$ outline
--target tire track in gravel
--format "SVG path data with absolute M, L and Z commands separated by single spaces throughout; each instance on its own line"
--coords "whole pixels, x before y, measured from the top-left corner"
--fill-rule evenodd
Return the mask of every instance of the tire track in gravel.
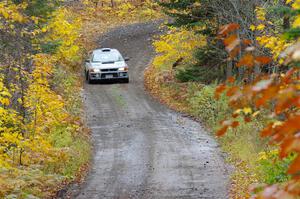
M 202 128 L 200 124 L 169 109 L 152 99 L 145 91 L 143 85 L 143 72 L 155 54 L 151 45 L 151 38 L 155 35 L 160 34 L 158 21 L 143 24 L 138 24 L 121 27 L 112 30 L 100 39 L 99 47 L 107 47 L 119 49 L 123 55 L 131 57 L 129 62 L 131 83 L 127 84 L 101 84 L 85 85 L 85 102 L 87 117 L 87 122 L 92 131 L 94 147 L 94 156 L 92 169 L 82 188 L 75 198 L 82 199 L 118 199 L 169 199 L 228 198 L 228 170 L 218 146 L 214 139 Z

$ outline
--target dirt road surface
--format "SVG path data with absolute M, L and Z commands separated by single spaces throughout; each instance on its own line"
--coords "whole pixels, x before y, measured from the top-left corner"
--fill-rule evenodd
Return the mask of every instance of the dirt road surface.
M 75 198 L 82 199 L 130 199 L 170 199 L 227 198 L 227 191 L 228 171 L 215 140 L 196 122 L 173 111 L 158 103 L 147 94 L 143 86 L 143 71 L 149 64 L 154 55 L 151 45 L 151 38 L 159 33 L 157 22 L 132 25 L 115 29 L 102 38 L 99 46 L 119 49 L 123 55 L 132 57 L 128 63 L 130 68 L 130 84 L 99 84 L 85 85 L 85 101 L 87 117 L 87 122 L 92 131 L 94 146 L 94 155 L 92 169 L 81 190 Z

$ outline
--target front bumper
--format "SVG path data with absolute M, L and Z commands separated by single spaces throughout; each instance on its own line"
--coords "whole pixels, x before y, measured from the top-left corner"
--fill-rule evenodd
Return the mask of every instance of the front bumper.
M 93 80 L 100 80 L 117 79 L 127 79 L 129 78 L 128 73 L 129 72 L 123 71 L 118 72 L 120 71 L 116 72 L 111 72 L 107 73 L 99 72 L 93 72 L 88 75 L 90 75 L 90 79 Z

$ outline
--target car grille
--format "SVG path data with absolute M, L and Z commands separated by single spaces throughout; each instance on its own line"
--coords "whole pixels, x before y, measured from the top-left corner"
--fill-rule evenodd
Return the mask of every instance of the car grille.
M 114 72 L 118 71 L 118 68 L 113 68 L 115 69 L 101 69 L 101 72 Z

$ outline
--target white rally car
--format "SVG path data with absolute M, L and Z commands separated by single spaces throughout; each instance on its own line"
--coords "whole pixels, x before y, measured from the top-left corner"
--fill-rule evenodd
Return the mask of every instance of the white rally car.
M 113 80 L 113 79 L 117 80 L 122 80 L 127 83 L 129 83 L 128 66 L 125 62 L 129 60 L 129 57 L 124 59 L 119 51 L 115 49 L 105 48 L 101 48 L 103 49 L 97 49 L 93 51 L 90 55 L 89 59 L 86 60 L 85 67 L 85 73 L 87 82 L 90 83 L 95 80 Z

